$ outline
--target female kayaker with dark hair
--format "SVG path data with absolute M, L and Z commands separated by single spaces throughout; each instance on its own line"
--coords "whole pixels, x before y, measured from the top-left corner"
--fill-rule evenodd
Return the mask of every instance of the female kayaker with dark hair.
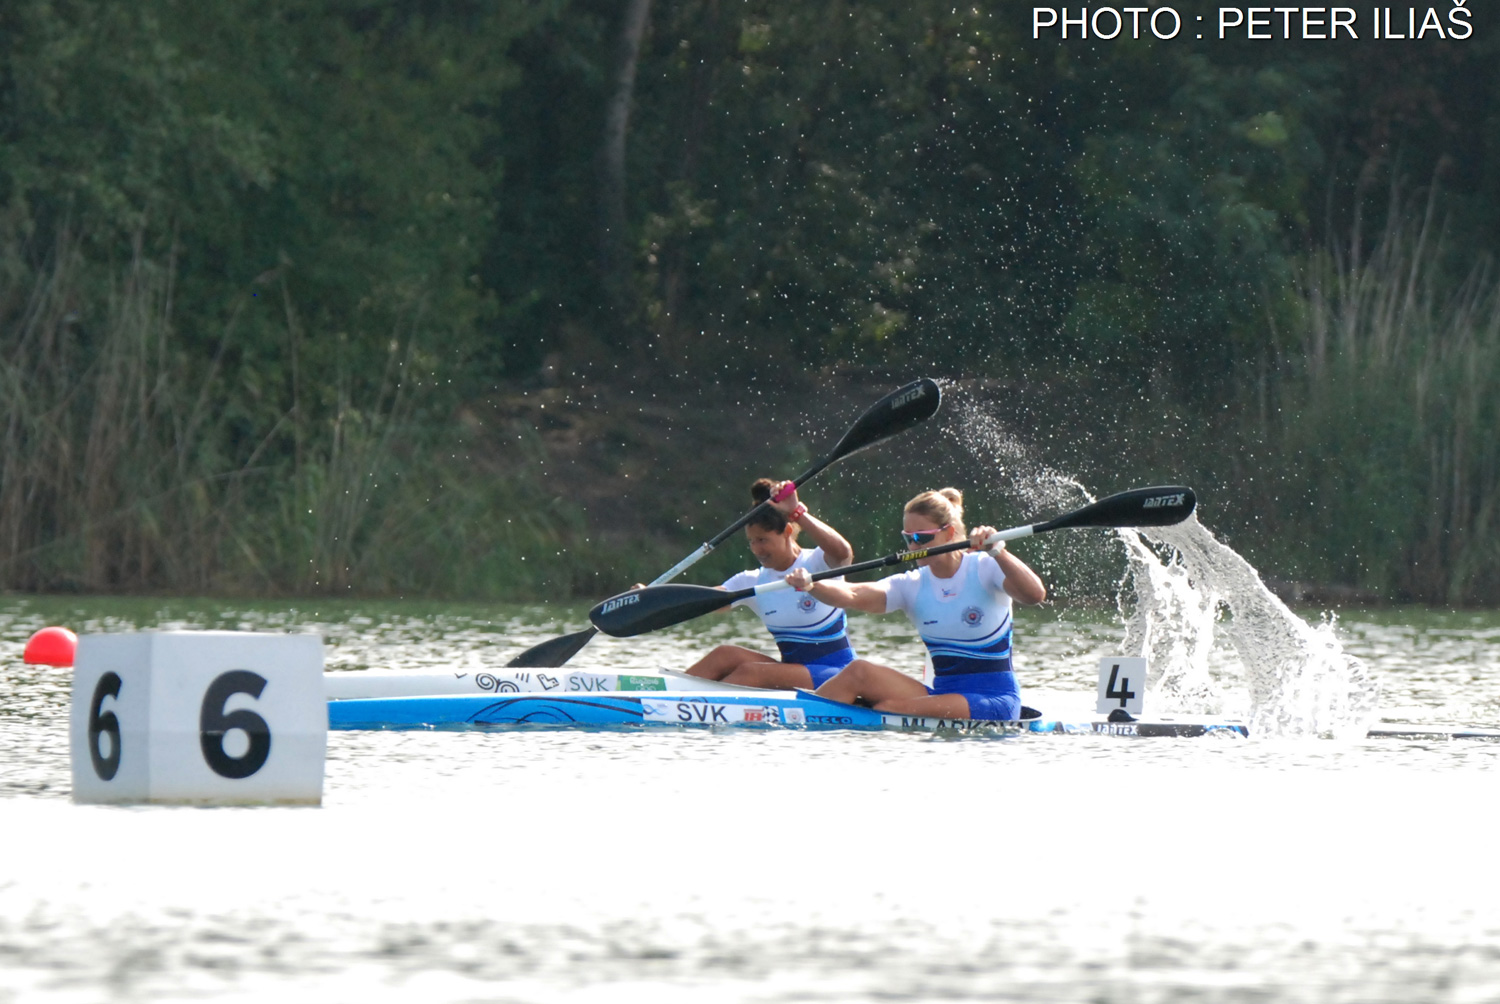
M 847 638 L 845 613 L 798 591 L 779 591 L 735 601 L 734 606 L 745 605 L 760 616 L 777 643 L 780 659 L 737 645 L 720 645 L 686 671 L 691 675 L 746 686 L 781 689 L 812 688 L 821 685 L 855 657 Z M 745 526 L 748 543 L 761 568 L 737 573 L 720 588 L 736 590 L 783 578 L 790 570 L 799 569 L 811 574 L 849 564 L 853 556 L 852 547 L 836 530 L 810 514 L 795 492 L 772 504 Z M 758 503 L 772 498 L 788 483 L 761 478 L 751 486 L 751 498 Z M 814 549 L 804 549 L 797 541 L 799 531 L 806 531 Z
M 870 583 L 851 584 L 827 580 L 813 582 L 805 571 L 795 568 L 786 578 L 800 593 L 832 606 L 875 613 L 907 612 L 931 655 L 933 674 L 930 686 L 898 670 L 865 660 L 854 660 L 816 693 L 846 703 L 862 703 L 882 711 L 928 717 L 1015 720 L 1020 714 L 1020 696 L 1011 664 L 1012 601 L 1035 605 L 1047 597 L 1042 579 L 1001 543 L 985 551 L 983 542 L 997 530 L 986 525 L 967 532 L 963 524 L 962 493 L 954 488 L 920 494 L 905 505 L 902 536 L 909 550 L 970 538 L 971 550 L 947 552 L 918 560 L 914 570 Z

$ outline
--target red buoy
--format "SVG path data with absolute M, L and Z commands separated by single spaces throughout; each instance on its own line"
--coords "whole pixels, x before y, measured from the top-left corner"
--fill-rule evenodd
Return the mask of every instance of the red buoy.
M 29 664 L 68 668 L 73 666 L 77 643 L 77 635 L 72 631 L 63 627 L 51 626 L 39 630 L 33 634 L 26 644 L 23 657 L 25 663 Z

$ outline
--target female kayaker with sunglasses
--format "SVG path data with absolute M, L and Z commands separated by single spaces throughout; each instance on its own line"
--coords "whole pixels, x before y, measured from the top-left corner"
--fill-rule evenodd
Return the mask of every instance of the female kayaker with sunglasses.
M 777 643 L 780 659 L 741 646 L 720 645 L 686 671 L 691 675 L 746 686 L 780 689 L 813 688 L 826 682 L 855 657 L 846 635 L 846 614 L 804 593 L 781 591 L 735 601 L 759 615 Z M 850 545 L 836 530 L 810 514 L 794 492 L 760 512 L 745 528 L 750 549 L 762 568 L 737 573 L 720 587 L 729 591 L 781 579 L 791 569 L 803 570 L 811 574 L 849 564 L 854 554 Z M 774 498 L 788 482 L 761 478 L 751 486 L 751 498 L 758 503 Z M 815 547 L 809 550 L 798 545 L 797 536 L 804 529 Z
M 983 542 L 997 531 L 988 525 L 965 531 L 961 492 L 953 487 L 919 494 L 905 505 L 902 536 L 909 550 L 970 538 L 971 550 L 948 552 L 916 560 L 917 569 L 870 583 L 823 580 L 814 582 L 803 569 L 795 569 L 785 578 L 798 591 L 831 606 L 874 613 L 905 611 L 916 627 L 931 656 L 933 674 L 930 686 L 896 669 L 861 659 L 853 660 L 831 680 L 817 688 L 818 695 L 883 711 L 928 717 L 1015 720 L 1022 705 L 1011 662 L 1012 601 L 1034 605 L 1046 599 L 1046 589 L 1040 577 L 1001 543 L 986 551 Z

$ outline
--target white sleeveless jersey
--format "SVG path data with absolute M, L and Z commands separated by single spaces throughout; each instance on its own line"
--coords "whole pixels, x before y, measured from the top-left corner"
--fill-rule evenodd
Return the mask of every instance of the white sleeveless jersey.
M 928 649 L 933 669 L 929 682 L 940 676 L 992 671 L 1008 667 L 1011 650 L 1012 600 L 1003 588 L 1005 576 L 997 562 L 987 554 L 965 553 L 958 571 L 950 579 L 938 578 L 927 566 L 886 578 L 876 583 L 886 591 L 886 613 L 903 610 L 913 622 Z
M 734 606 L 747 606 L 760 616 L 777 643 L 785 662 L 804 662 L 821 658 L 832 648 L 847 648 L 845 611 L 816 600 L 805 592 L 785 589 L 736 600 Z M 781 580 L 795 568 L 804 568 L 812 575 L 829 569 L 823 549 L 803 549 L 788 570 L 778 571 L 763 567 L 738 573 L 723 583 L 724 588 L 733 591 Z M 841 576 L 831 581 L 843 581 Z

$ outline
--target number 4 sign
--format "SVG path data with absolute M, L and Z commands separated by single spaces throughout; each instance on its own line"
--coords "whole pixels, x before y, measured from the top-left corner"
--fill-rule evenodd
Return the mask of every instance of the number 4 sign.
M 312 635 L 284 635 L 238 632 L 147 632 L 138 634 L 90 635 L 80 638 L 75 661 L 70 726 L 74 802 L 152 802 L 211 804 L 320 804 L 326 751 L 327 715 L 321 639 Z
M 1096 710 L 1102 715 L 1121 708 L 1132 716 L 1138 716 L 1142 713 L 1147 674 L 1147 659 L 1139 657 L 1110 657 L 1101 658 L 1099 670 L 1098 695 Z

